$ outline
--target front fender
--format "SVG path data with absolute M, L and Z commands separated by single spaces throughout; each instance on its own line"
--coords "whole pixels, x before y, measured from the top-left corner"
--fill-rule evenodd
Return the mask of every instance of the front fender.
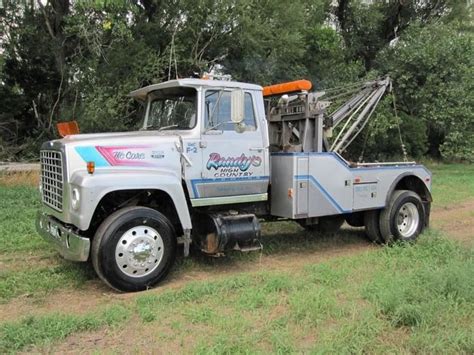
M 73 174 L 70 179 L 71 189 L 77 188 L 80 193 L 80 203 L 77 210 L 71 209 L 71 223 L 83 231 L 88 230 L 95 210 L 102 198 L 107 194 L 114 191 L 127 190 L 145 190 L 147 189 L 160 190 L 168 194 L 171 198 L 174 204 L 181 224 L 183 229 L 191 229 L 192 227 L 190 215 L 185 195 L 182 186 L 180 177 L 175 172 L 163 170 L 158 171 L 154 170 L 131 170 L 99 169 L 93 174 L 89 174 L 85 171 L 78 171 Z

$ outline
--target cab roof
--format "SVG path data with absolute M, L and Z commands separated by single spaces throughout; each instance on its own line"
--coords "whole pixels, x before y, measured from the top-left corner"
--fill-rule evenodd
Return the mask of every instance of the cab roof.
M 196 88 L 203 87 L 228 88 L 240 88 L 244 90 L 254 90 L 261 91 L 262 87 L 258 85 L 246 83 L 231 81 L 212 80 L 202 79 L 187 78 L 185 79 L 178 79 L 150 85 L 133 91 L 128 95 L 140 101 L 144 101 L 149 93 L 156 90 L 173 87 L 192 87 Z

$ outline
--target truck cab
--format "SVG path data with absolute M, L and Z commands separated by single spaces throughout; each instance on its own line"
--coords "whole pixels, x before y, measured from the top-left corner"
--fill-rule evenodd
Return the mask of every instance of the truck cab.
M 262 97 L 262 87 L 256 85 L 225 81 L 190 79 L 180 79 L 161 84 L 154 85 L 132 92 L 131 96 L 145 102 L 147 106 L 143 129 L 147 130 L 155 128 L 162 132 L 176 132 L 182 141 L 183 177 L 193 206 L 219 205 L 235 202 L 235 196 L 239 196 L 239 201 L 246 202 L 266 200 L 269 180 L 268 134 Z M 233 110 L 242 117 L 237 122 L 231 115 Z M 173 109 L 168 108 L 172 99 Z M 185 111 L 182 115 L 180 109 Z
M 340 225 L 345 219 L 354 225 L 365 226 L 369 237 L 376 242 L 389 243 L 395 240 L 414 240 L 428 223 L 430 201 L 431 173 L 419 164 L 403 163 L 352 165 L 337 152 L 328 149 L 325 129 L 330 128 L 324 113 L 324 105 L 318 104 L 316 97 L 299 87 L 292 87 L 289 92 L 297 95 L 290 99 L 277 90 L 264 97 L 263 88 L 257 85 L 229 81 L 194 79 L 177 79 L 139 89 L 129 94 L 144 106 L 143 124 L 138 132 L 70 135 L 61 139 L 44 143 L 40 153 L 42 206 L 37 218 L 37 231 L 55 245 L 63 257 L 76 261 L 91 261 L 99 277 L 111 287 L 123 291 L 143 290 L 156 284 L 167 275 L 175 259 L 178 245 L 183 245 L 186 257 L 191 245 L 209 255 L 221 255 L 229 249 L 252 250 L 261 248 L 259 219 L 292 219 L 306 228 Z

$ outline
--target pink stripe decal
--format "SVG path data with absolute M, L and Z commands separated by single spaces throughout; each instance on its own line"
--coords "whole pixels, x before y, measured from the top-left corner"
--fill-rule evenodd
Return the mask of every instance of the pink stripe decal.
M 148 167 L 156 165 L 149 161 L 150 157 L 150 150 L 151 146 L 96 146 L 97 151 L 105 158 L 110 165 L 115 166 L 135 166 Z

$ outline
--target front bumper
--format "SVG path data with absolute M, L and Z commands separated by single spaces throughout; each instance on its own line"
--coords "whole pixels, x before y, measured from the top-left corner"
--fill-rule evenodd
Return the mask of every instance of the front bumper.
M 73 261 L 87 261 L 89 256 L 90 248 L 90 239 L 82 237 L 72 231 L 72 229 L 64 226 L 60 221 L 40 211 L 37 216 L 36 227 L 38 233 L 47 241 L 54 245 L 57 250 L 65 259 Z

